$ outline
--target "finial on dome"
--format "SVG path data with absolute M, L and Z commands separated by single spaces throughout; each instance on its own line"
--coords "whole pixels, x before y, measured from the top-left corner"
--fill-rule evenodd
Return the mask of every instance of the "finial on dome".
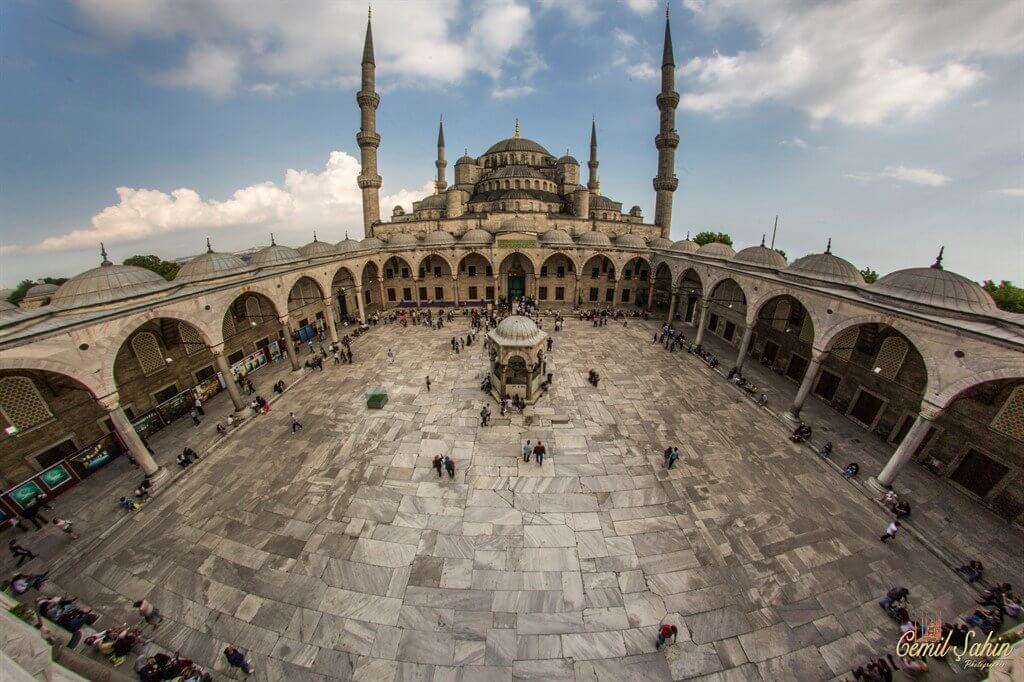
M 468 148 L 464 148 L 464 156 L 468 156 Z
M 271 241 L 271 246 L 275 246 L 276 245 L 273 233 L 270 233 Z
M 518 117 L 516 117 L 515 120 L 514 139 L 520 139 L 520 126 Z
M 349 234 L 347 230 L 345 233 L 345 240 L 348 240 L 349 238 Z
M 316 232 L 317 231 L 313 230 L 313 242 L 317 242 L 318 241 Z
M 931 267 L 935 269 L 943 269 L 942 263 L 944 251 L 944 246 L 941 246 L 935 262 Z
M 207 253 L 213 253 L 211 242 L 209 237 L 206 238 Z
M 103 266 L 109 266 L 113 264 L 108 260 L 108 256 L 103 242 L 101 242 L 101 255 L 102 259 L 101 264 Z
M 764 248 L 765 246 L 765 236 L 766 236 L 763 232 L 762 236 L 761 247 Z
M 690 233 L 691 232 L 687 231 L 686 236 L 686 240 L 690 240 Z
M 372 4 L 368 4 L 368 19 L 372 18 Z
M 831 255 L 831 238 L 828 238 L 826 249 L 824 253 L 827 255 Z

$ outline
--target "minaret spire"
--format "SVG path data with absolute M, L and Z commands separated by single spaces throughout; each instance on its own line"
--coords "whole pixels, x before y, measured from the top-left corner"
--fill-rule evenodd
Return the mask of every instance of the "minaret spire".
M 675 112 L 680 100 L 679 94 L 674 90 L 675 80 L 675 67 L 668 8 L 666 5 L 666 17 L 663 53 L 661 90 L 656 100 L 660 115 L 659 133 L 655 138 L 655 145 L 658 150 L 658 172 L 653 181 L 653 186 L 656 192 L 656 202 L 654 223 L 660 227 L 662 238 L 669 238 L 671 229 L 673 192 L 678 188 L 678 180 L 675 174 L 675 151 L 679 143 L 679 136 L 675 128 Z
M 590 144 L 590 158 L 588 162 L 589 174 L 587 186 L 592 195 L 600 195 L 600 183 L 598 177 L 598 165 L 596 127 L 596 116 L 592 116 L 592 126 Z
M 443 126 L 443 115 L 439 123 L 439 128 L 437 144 L 437 160 L 435 164 L 437 171 L 437 175 L 435 183 L 435 189 L 437 194 L 443 193 L 447 187 L 446 174 L 445 144 Z
M 357 102 L 361 111 L 361 123 L 360 130 L 357 134 L 357 141 L 361 155 L 361 171 L 357 179 L 362 195 L 364 226 L 364 237 L 372 236 L 374 224 L 380 222 L 379 189 L 382 183 L 377 164 L 377 149 L 380 143 L 380 137 L 376 130 L 376 112 L 380 99 L 375 89 L 375 63 L 371 24 L 372 10 L 368 10 L 368 18 L 361 64 L 361 88 L 357 95 Z

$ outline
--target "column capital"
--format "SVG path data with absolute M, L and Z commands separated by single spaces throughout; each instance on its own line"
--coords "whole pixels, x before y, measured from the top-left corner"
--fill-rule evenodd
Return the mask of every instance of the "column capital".
M 944 409 L 934 404 L 927 401 L 922 401 L 919 412 L 919 416 L 929 421 L 934 421 L 940 417 L 944 413 Z
M 829 355 L 829 351 L 813 347 L 812 346 L 812 360 L 820 362 L 824 361 Z
M 362 290 L 362 284 L 356 284 L 355 283 L 354 288 L 357 292 Z
M 282 325 L 286 325 L 289 321 L 289 314 L 283 314 L 285 315 L 280 315 L 278 316 L 278 320 Z
M 116 392 L 96 399 L 103 408 L 109 412 L 120 408 L 120 401 L 119 394 Z

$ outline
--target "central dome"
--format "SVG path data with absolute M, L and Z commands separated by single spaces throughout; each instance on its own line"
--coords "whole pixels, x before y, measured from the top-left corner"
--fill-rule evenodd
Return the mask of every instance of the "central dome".
M 520 137 L 512 137 L 500 141 L 491 146 L 484 154 L 508 152 L 528 152 L 539 153 L 547 156 L 551 156 L 550 152 L 541 145 L 535 141 Z
M 532 346 L 542 341 L 546 336 L 529 317 L 514 315 L 503 319 L 489 336 L 499 345 L 510 346 Z

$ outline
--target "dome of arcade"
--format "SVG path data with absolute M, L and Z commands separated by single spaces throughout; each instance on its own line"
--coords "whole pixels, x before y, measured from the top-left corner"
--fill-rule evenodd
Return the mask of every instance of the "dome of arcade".
M 367 248 L 362 242 L 350 239 L 346 233 L 346 238 L 335 245 L 335 248 L 338 253 L 349 253 Z
M 203 280 L 235 274 L 244 271 L 248 266 L 239 258 L 233 254 L 213 251 L 208 240 L 207 245 L 207 252 L 193 258 L 186 262 L 178 271 L 174 279 L 175 282 L 190 282 Z
M 506 318 L 499 323 L 495 330 L 487 336 L 500 345 L 505 346 L 528 347 L 533 346 L 543 341 L 546 336 L 529 317 L 514 315 Z
M 150 270 L 139 267 L 113 264 L 107 260 L 104 252 L 104 259 L 101 265 L 77 275 L 58 287 L 51 297 L 51 304 L 56 306 L 71 307 L 100 304 L 156 292 L 169 286 L 168 282 L 158 274 Z
M 19 310 L 17 306 L 11 303 L 5 298 L 0 299 L 0 312 L 15 310 Z
M 652 249 L 670 249 L 673 247 L 673 243 L 671 240 L 661 237 L 655 237 L 648 242 L 648 247 Z
M 407 233 L 397 233 L 388 237 L 387 246 L 391 247 L 398 246 L 411 246 L 418 245 L 419 241 L 413 234 Z
M 630 234 L 620 234 L 615 239 L 615 245 L 624 247 L 639 248 L 647 248 L 647 241 L 638 235 Z
M 712 258 L 723 259 L 731 259 L 736 255 L 734 250 L 727 245 L 721 242 L 711 242 L 698 248 L 696 254 Z
M 45 297 L 49 296 L 58 289 L 58 285 L 50 283 L 42 283 L 31 286 L 24 292 L 24 298 L 32 298 Z
M 423 245 L 429 245 L 433 246 L 454 244 L 456 240 L 448 231 L 437 230 L 429 233 L 425 236 L 422 242 Z
M 250 266 L 261 268 L 277 266 L 295 262 L 304 259 L 303 255 L 298 251 L 289 247 L 278 245 L 275 243 L 272 237 L 270 246 L 266 247 L 255 252 L 250 259 Z
M 883 276 L 866 289 L 873 294 L 881 294 L 901 300 L 939 308 L 952 309 L 960 312 L 986 314 L 995 312 L 997 308 L 991 296 L 978 284 L 958 274 L 943 270 L 939 261 L 933 266 L 900 270 Z
M 559 229 L 549 229 L 540 235 L 540 243 L 547 245 L 573 245 L 572 237 L 566 231 Z
M 301 255 L 307 258 L 312 258 L 337 255 L 336 247 L 332 243 L 318 241 L 315 234 L 313 241 L 303 246 L 298 249 Z
M 359 242 L 363 249 L 379 249 L 384 247 L 385 243 L 381 240 L 375 237 L 366 237 Z
M 674 242 L 670 248 L 671 251 L 686 253 L 696 253 L 700 248 L 700 246 L 688 238 Z
M 864 278 L 853 264 L 831 253 L 829 245 L 825 253 L 810 254 L 797 259 L 786 269 L 786 273 L 800 276 L 843 284 L 859 286 L 864 284 Z
M 576 239 L 577 244 L 585 246 L 610 246 L 611 244 L 609 237 L 605 233 L 594 231 L 589 231 L 578 235 Z
M 785 257 L 777 251 L 762 245 L 747 247 L 736 253 L 734 260 L 738 262 L 742 262 L 760 267 L 764 267 L 776 269 L 784 269 L 787 265 Z
M 460 239 L 460 243 L 468 245 L 472 244 L 477 245 L 490 245 L 494 240 L 493 235 L 488 231 L 480 229 L 473 229 L 464 233 Z

